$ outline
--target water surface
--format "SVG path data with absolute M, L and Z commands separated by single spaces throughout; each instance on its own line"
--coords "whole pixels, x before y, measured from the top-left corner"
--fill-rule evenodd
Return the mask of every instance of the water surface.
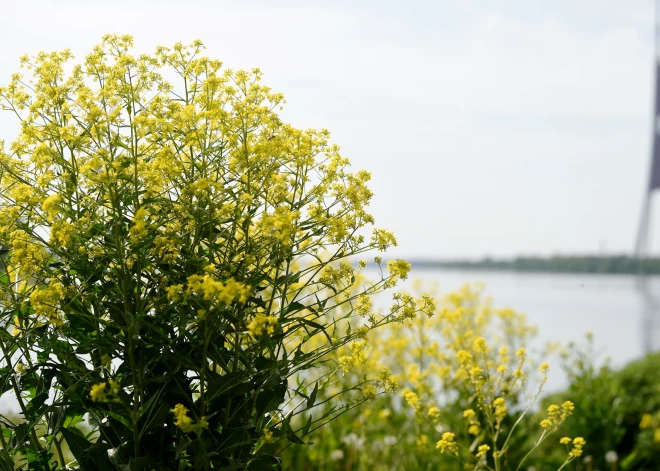
M 587 274 L 557 274 L 483 271 L 452 269 L 421 269 L 411 271 L 410 280 L 420 278 L 429 283 L 438 282 L 442 294 L 458 288 L 465 282 L 485 282 L 485 293 L 492 298 L 494 307 L 513 307 L 516 311 L 526 313 L 530 322 L 538 327 L 538 335 L 534 345 L 539 348 L 547 342 L 555 340 L 565 345 L 572 341 L 584 343 L 585 333 L 592 332 L 596 349 L 603 352 L 602 359 L 607 355 L 611 357 L 613 366 L 618 367 L 641 356 L 648 349 L 657 349 L 660 318 L 655 301 L 660 298 L 660 277 L 647 278 L 641 286 L 638 277 L 630 275 Z M 558 368 L 554 368 L 549 379 L 548 389 L 556 389 L 565 385 L 565 378 Z

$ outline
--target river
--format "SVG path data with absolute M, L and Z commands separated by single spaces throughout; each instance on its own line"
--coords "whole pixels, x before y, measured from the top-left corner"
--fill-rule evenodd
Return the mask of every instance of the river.
M 660 277 L 647 278 L 642 290 L 638 278 L 632 275 L 530 273 L 443 269 L 418 269 L 411 272 L 410 280 L 421 278 L 427 284 L 438 282 L 441 294 L 457 289 L 465 282 L 481 282 L 485 284 L 485 293 L 492 298 L 494 307 L 510 307 L 527 314 L 529 322 L 538 327 L 538 335 L 533 345 L 539 350 L 546 342 L 557 341 L 565 345 L 571 342 L 584 342 L 586 333 L 591 331 L 596 351 L 602 353 L 597 362 L 609 356 L 614 367 L 619 367 L 643 355 L 646 349 L 658 349 L 658 336 L 660 325 L 660 314 L 655 306 L 654 298 L 660 299 Z M 559 368 L 553 368 L 546 390 L 555 390 L 566 385 L 566 380 Z

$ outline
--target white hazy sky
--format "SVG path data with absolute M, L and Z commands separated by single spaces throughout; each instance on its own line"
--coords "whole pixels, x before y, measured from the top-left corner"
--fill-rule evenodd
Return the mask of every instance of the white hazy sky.
M 262 68 L 266 84 L 286 95 L 285 119 L 298 127 L 327 127 L 355 167 L 372 171 L 375 196 L 371 207 L 378 225 L 394 231 L 400 242 L 397 255 L 443 257 L 631 251 L 635 239 L 648 166 L 651 123 L 653 35 L 652 0 L 522 0 L 294 1 L 220 1 L 32 2 L 3 0 L 0 22 L 0 83 L 5 85 L 23 53 L 69 48 L 81 59 L 105 32 L 135 35 L 137 52 L 152 51 L 156 45 L 203 39 L 208 53 L 232 68 Z M 0 114 L 0 138 L 10 141 L 17 128 L 10 116 Z M 660 229 L 660 208 L 652 217 Z

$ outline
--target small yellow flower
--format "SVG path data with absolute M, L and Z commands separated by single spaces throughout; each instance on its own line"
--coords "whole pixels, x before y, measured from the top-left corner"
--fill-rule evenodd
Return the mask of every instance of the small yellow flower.
M 573 441 L 573 448 L 569 453 L 569 458 L 575 458 L 581 456 L 583 452 L 583 448 L 586 443 L 586 440 L 582 437 L 576 437 Z
M 482 337 L 479 337 L 474 340 L 473 345 L 473 350 L 478 353 L 486 353 L 488 349 L 486 340 Z
M 262 432 L 262 440 L 266 443 L 272 443 L 274 440 L 274 435 L 271 429 L 264 429 Z
M 570 444 L 572 440 L 571 439 L 570 437 L 564 437 L 559 440 L 560 444 L 566 445 Z
M 410 271 L 411 267 L 410 263 L 403 260 L 398 259 L 388 261 L 387 268 L 391 276 L 401 279 L 406 280 L 407 276 Z
M 96 384 L 91 387 L 90 394 L 90 398 L 95 402 L 103 402 L 110 401 L 117 398 L 120 389 L 118 383 L 111 379 L 107 383 L 103 382 Z
M 577 446 L 583 446 L 586 444 L 586 440 L 582 437 L 577 437 L 573 440 L 573 444 Z
M 458 446 L 455 441 L 455 434 L 450 432 L 446 432 L 442 434 L 442 439 L 438 441 L 436 445 L 436 449 L 440 449 L 441 453 L 445 453 L 446 451 L 450 453 L 457 454 L 458 452 Z
M 647 413 L 643 415 L 639 425 L 640 429 L 649 429 L 653 427 L 653 415 Z
M 491 448 L 487 445 L 480 445 L 475 456 L 478 458 L 479 458 L 486 455 L 486 454 L 490 449 Z
M 374 400 L 376 397 L 378 392 L 376 388 L 372 385 L 367 385 L 362 389 L 362 393 L 364 397 L 368 400 Z
M 476 424 L 473 424 L 468 427 L 468 434 L 476 436 L 480 434 L 481 433 L 481 429 L 480 425 Z
M 275 328 L 278 324 L 278 320 L 276 316 L 267 316 L 259 313 L 255 316 L 254 316 L 248 325 L 248 330 L 252 336 L 256 338 L 265 334 L 274 334 Z
M 187 414 L 188 412 L 187 408 L 182 404 L 177 404 L 174 408 L 170 410 L 174 415 L 175 419 L 175 426 L 182 430 L 185 433 L 189 433 L 194 431 L 195 429 L 193 421 Z
M 404 389 L 402 392 L 404 398 L 409 405 L 419 413 L 421 406 L 421 401 L 418 396 L 415 392 L 409 389 Z

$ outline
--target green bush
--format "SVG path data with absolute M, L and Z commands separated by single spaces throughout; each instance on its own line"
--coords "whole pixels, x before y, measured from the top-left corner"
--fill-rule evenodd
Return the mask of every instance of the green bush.
M 589 335 L 586 346 L 571 345 L 564 355 L 565 362 L 564 367 L 570 383 L 566 390 L 544 399 L 543 405 L 569 398 L 575 402 L 576 407 L 572 422 L 561 427 L 560 434 L 583 436 L 588 441 L 583 450 L 591 469 L 610 469 L 612 463 L 607 461 L 608 451 L 610 460 L 616 457 L 617 467 L 623 470 L 660 470 L 660 443 L 655 436 L 655 429 L 660 429 L 660 423 L 649 423 L 648 429 L 642 429 L 640 425 L 645 414 L 657 415 L 660 410 L 660 353 L 653 353 L 629 364 L 617 371 L 612 369 L 607 361 L 599 365 L 599 354 L 595 351 L 592 340 Z M 544 459 L 534 463 L 540 471 L 552 468 L 561 460 L 561 456 L 554 456 L 552 450 L 544 448 Z

